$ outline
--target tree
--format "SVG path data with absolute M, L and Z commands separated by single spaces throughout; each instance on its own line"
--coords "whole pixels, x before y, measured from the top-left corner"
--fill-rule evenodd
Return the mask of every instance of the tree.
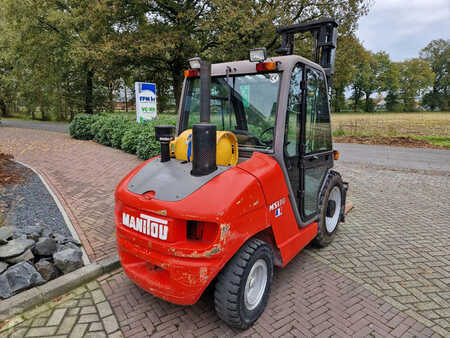
M 435 75 L 432 70 L 429 62 L 425 60 L 417 58 L 414 58 L 400 63 L 400 75 L 399 80 L 400 96 L 403 102 L 405 111 L 415 110 L 416 98 L 422 94 L 431 87 L 435 79 Z
M 339 23 L 339 42 L 342 50 L 353 35 L 358 18 L 367 12 L 370 0 L 329 0 L 318 2 L 314 0 L 273 1 L 185 0 L 30 0 L 25 1 L 1 0 L 0 5 L 1 26 L 0 45 L 7 46 L 0 51 L 0 59 L 5 58 L 12 66 L 12 70 L 7 73 L 11 83 L 25 83 L 13 97 L 34 116 L 36 111 L 47 116 L 51 114 L 64 119 L 80 111 L 88 113 L 112 109 L 114 102 L 114 94 L 124 79 L 129 87 L 134 87 L 130 80 L 149 80 L 157 83 L 159 100 L 164 108 L 171 90 L 178 106 L 180 99 L 184 71 L 188 66 L 188 59 L 197 56 L 216 62 L 248 58 L 248 49 L 266 46 L 272 56 L 280 44 L 280 38 L 276 32 L 276 26 L 317 19 L 322 16 L 334 16 Z M 336 71 L 336 78 L 349 72 L 350 63 L 346 61 Z M 304 54 L 311 44 L 307 36 L 299 47 Z
M 428 61 L 431 65 L 432 69 L 436 76 L 433 84 L 433 88 L 431 92 L 426 94 L 423 99 L 423 103 L 428 106 L 433 110 L 437 108 L 444 110 L 448 110 L 450 106 L 450 77 L 449 73 L 450 67 L 450 40 L 439 39 L 431 41 L 420 53 L 421 58 Z

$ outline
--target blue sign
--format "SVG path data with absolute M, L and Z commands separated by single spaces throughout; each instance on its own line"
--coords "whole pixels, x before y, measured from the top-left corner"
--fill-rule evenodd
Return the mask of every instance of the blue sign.
M 142 122 L 153 119 L 157 117 L 157 105 L 156 84 L 151 83 L 135 82 L 136 102 L 136 113 L 138 122 Z

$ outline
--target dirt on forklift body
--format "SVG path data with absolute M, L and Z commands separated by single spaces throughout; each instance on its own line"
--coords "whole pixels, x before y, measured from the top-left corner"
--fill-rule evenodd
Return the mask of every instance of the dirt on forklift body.
M 146 161 L 127 175 L 117 187 L 115 215 L 119 256 L 125 273 L 137 285 L 156 296 L 173 303 L 187 305 L 194 304 L 213 280 L 216 311 L 220 318 L 233 327 L 245 329 L 256 321 L 266 306 L 271 288 L 274 265 L 283 267 L 310 242 L 322 247 L 331 243 L 344 216 L 347 185 L 333 168 L 333 162 L 339 155 L 332 147 L 328 94 L 333 74 L 337 23 L 332 19 L 325 18 L 315 22 L 278 28 L 282 38 L 281 56 L 267 58 L 265 48 L 250 51 L 250 60 L 209 65 L 198 57 L 190 60 L 190 69 L 186 70 L 177 126 L 157 126 L 154 134 L 161 144 L 161 156 Z M 294 34 L 311 32 L 315 42 L 315 63 L 293 54 Z

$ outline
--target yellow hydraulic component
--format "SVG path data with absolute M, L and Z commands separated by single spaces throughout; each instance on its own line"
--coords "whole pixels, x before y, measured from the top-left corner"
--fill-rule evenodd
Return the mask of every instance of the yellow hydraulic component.
M 216 146 L 217 144 L 216 153 L 216 164 L 224 166 L 235 166 L 238 161 L 238 143 L 237 138 L 235 134 L 229 131 L 216 131 Z
M 216 164 L 223 166 L 233 166 L 237 164 L 238 160 L 238 142 L 235 134 L 229 131 L 216 131 Z M 186 161 L 188 160 L 188 153 L 189 155 L 189 161 L 192 161 L 192 128 L 184 131 L 170 143 L 171 156 L 179 160 Z

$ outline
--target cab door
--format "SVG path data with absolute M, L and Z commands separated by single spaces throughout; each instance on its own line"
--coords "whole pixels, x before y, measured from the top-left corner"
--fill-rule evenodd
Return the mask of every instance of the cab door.
M 300 214 L 303 221 L 306 221 L 315 217 L 319 212 L 319 196 L 322 185 L 328 171 L 333 165 L 333 156 L 331 136 L 330 118 L 326 82 L 323 72 L 313 68 L 305 67 L 303 91 L 304 92 L 302 106 L 301 136 L 300 182 Z

